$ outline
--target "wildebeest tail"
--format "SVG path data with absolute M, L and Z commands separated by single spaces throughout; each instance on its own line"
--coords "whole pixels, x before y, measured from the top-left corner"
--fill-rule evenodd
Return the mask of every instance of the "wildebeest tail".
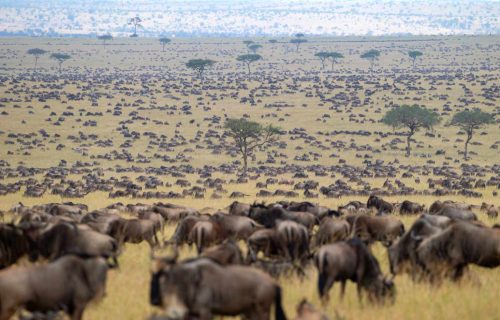
M 287 319 L 283 309 L 282 306 L 282 299 L 281 290 L 280 286 L 277 285 L 276 287 L 275 300 L 275 319 L 278 320 L 285 320 Z
M 161 273 L 157 271 L 157 273 L 153 273 L 152 276 L 150 286 L 150 301 L 151 305 L 158 306 L 162 305 L 161 304 L 160 282 L 160 280 Z
M 203 244 L 205 236 L 204 228 L 199 228 L 197 231 L 196 236 L 196 243 L 198 254 L 199 256 L 203 250 Z
M 321 256 L 317 255 L 316 262 L 318 270 L 319 275 L 318 276 L 318 291 L 320 296 L 323 297 L 324 293 L 325 293 L 325 289 L 328 276 L 326 272 L 325 271 L 327 267 L 327 260 L 326 255 Z

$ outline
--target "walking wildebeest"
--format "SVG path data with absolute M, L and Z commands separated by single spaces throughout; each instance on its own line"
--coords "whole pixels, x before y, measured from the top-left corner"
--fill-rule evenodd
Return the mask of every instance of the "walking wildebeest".
M 345 220 L 341 219 L 335 219 L 328 217 L 324 217 L 321 221 L 317 232 L 315 236 L 315 245 L 319 247 L 320 246 L 338 241 L 342 241 L 348 238 L 350 231 L 350 227 L 349 223 Z
M 380 241 L 385 247 L 389 246 L 399 237 L 403 235 L 405 231 L 403 223 L 397 218 L 390 216 L 379 216 L 357 215 L 345 217 L 351 226 L 351 235 L 365 241 L 365 243 L 370 244 L 376 241 Z
M 329 301 L 329 296 L 328 292 L 336 281 L 341 281 L 341 299 L 344 295 L 346 281 L 350 280 L 357 283 L 357 288 L 358 298 L 361 303 L 362 299 L 362 290 L 367 291 L 369 302 L 381 302 L 386 298 L 393 298 L 395 293 L 394 290 L 394 285 L 392 281 L 384 278 L 380 269 L 378 261 L 370 252 L 366 246 L 360 239 L 353 238 L 346 241 L 322 246 L 316 254 L 314 260 L 319 273 L 318 278 L 318 289 L 320 296 L 324 302 Z
M 96 258 L 84 259 L 69 254 L 49 264 L 15 268 L 8 269 L 0 273 L 0 320 L 7 320 L 20 308 L 25 308 L 29 311 L 49 312 L 50 311 L 63 310 L 68 313 L 72 320 L 80 320 L 86 307 L 91 301 L 104 297 L 108 266 L 104 258 Z
M 423 212 L 425 207 L 425 206 L 408 200 L 404 200 L 401 204 L 399 208 L 399 213 L 402 214 L 418 214 Z
M 309 253 L 309 234 L 307 230 L 304 226 L 297 223 L 293 221 L 286 221 L 278 220 L 276 223 L 276 230 L 278 239 L 280 244 L 282 248 L 282 252 L 286 252 L 286 257 L 292 261 L 300 260 L 306 257 Z
M 222 265 L 237 264 L 243 264 L 244 261 L 242 253 L 240 249 L 234 241 L 230 240 L 226 242 L 209 248 L 203 251 L 201 255 L 203 257 L 211 259 Z
M 175 264 L 162 262 L 157 262 L 156 270 L 152 275 L 150 295 L 150 301 L 152 305 L 163 307 L 168 318 L 173 319 L 183 319 L 189 316 L 204 320 L 210 320 L 215 315 L 222 315 L 233 316 L 242 315 L 249 320 L 263 320 L 270 319 L 271 305 L 275 303 L 275 319 L 280 320 L 286 319 L 281 303 L 281 289 L 278 283 L 267 274 L 257 269 L 246 266 L 222 266 L 208 259 L 200 258 Z
M 377 214 L 389 214 L 393 212 L 394 210 L 394 206 L 390 203 L 377 196 L 373 195 L 371 195 L 367 201 L 367 208 L 373 208 L 377 209 Z

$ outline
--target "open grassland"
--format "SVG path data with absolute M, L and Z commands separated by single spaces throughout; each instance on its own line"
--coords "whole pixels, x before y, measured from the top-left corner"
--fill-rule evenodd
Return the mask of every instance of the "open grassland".
M 386 180 L 398 180 L 416 191 L 409 195 L 397 195 L 397 188 L 383 198 L 397 203 L 406 199 L 429 205 L 437 199 L 450 199 L 478 205 L 484 202 L 500 206 L 497 185 L 471 189 L 482 194 L 481 198 L 471 198 L 458 194 L 458 189 L 445 196 L 425 195 L 424 191 L 435 191 L 427 183 L 427 178 L 442 179 L 432 168 L 443 168 L 465 178 L 463 164 L 476 166 L 479 173 L 475 178 L 487 180 L 500 174 L 492 167 L 500 165 L 500 129 L 498 122 L 477 132 L 470 147 L 471 161 L 462 161 L 463 136 L 456 127 L 445 126 L 454 113 L 469 106 L 499 115 L 500 36 L 479 37 L 361 38 L 313 38 L 296 50 L 283 38 L 276 44 L 268 44 L 266 39 L 251 39 L 264 45 L 260 52 L 264 59 L 252 65 L 252 75 L 247 75 L 246 68 L 236 62 L 236 56 L 248 52 L 240 39 L 176 39 L 162 51 L 157 39 L 115 39 L 105 46 L 93 39 L 0 38 L 0 185 L 20 184 L 20 189 L 0 195 L 0 210 L 6 211 L 19 201 L 29 205 L 52 202 L 72 201 L 87 204 L 92 211 L 118 201 L 125 203 L 155 203 L 159 198 L 108 197 L 110 192 L 124 189 L 116 181 L 130 181 L 147 190 L 140 176 L 154 176 L 164 183 L 153 190 L 181 194 L 187 188 L 175 185 L 176 180 L 185 179 L 193 186 L 202 186 L 207 173 L 224 181 L 222 190 L 206 189 L 202 200 L 188 196 L 163 201 L 211 211 L 227 207 L 234 200 L 228 197 L 234 190 L 247 194 L 241 202 L 278 201 L 284 197 L 256 198 L 257 184 L 270 177 L 298 182 L 313 179 L 323 187 L 342 179 L 354 190 L 363 190 L 360 180 L 374 190 L 390 192 L 382 187 Z M 326 312 L 333 319 L 500 319 L 500 268 L 492 270 L 472 268 L 472 274 L 460 283 L 445 283 L 439 287 L 413 283 L 407 276 L 396 277 L 397 296 L 395 305 L 361 307 L 356 298 L 354 285 L 349 284 L 344 302 L 338 300 L 339 285 L 334 286 Z M 145 319 L 153 310 L 148 303 L 150 251 L 146 244 L 127 245 L 120 259 L 121 268 L 110 272 L 106 298 L 86 312 L 86 319 Z M 278 126 L 286 132 L 279 138 L 285 145 L 274 144 L 256 153 L 250 164 L 250 181 L 235 183 L 240 166 L 239 159 L 231 148 L 232 141 L 222 133 L 224 118 L 241 117 Z M 405 137 L 378 122 L 393 105 L 414 103 L 436 110 L 443 122 L 432 131 L 421 131 L 414 137 L 412 158 L 404 157 Z M 315 270 L 311 266 L 303 282 L 294 277 L 280 279 L 284 293 L 284 304 L 289 318 L 295 314 L 295 306 L 304 296 L 319 307 Z M 25 52 L 36 47 L 49 51 L 69 53 L 73 58 L 63 64 L 63 71 L 59 75 L 57 64 L 46 55 L 39 58 L 37 75 L 33 69 L 34 59 Z M 334 208 L 354 199 L 364 201 L 368 197 L 354 194 L 331 198 L 313 190 L 319 198 L 307 199 L 300 190 L 293 200 L 309 200 Z M 193 58 L 208 58 L 217 61 L 201 80 L 183 64 Z M 313 54 L 319 51 L 339 51 L 346 57 L 333 67 L 324 70 Z M 373 47 L 383 53 L 372 71 L 359 55 Z M 373 249 L 384 271 L 388 274 L 387 250 L 377 243 Z M 113 188 L 104 192 L 84 183 L 89 176 L 97 177 Z M 414 48 L 425 53 L 414 69 L 406 53 Z M 64 196 L 53 192 L 57 185 L 77 191 L 81 197 Z M 39 197 L 26 197 L 25 191 L 34 185 L 46 191 Z M 377 176 L 368 166 L 381 160 L 386 168 Z M 293 186 L 269 184 L 266 189 L 273 192 L 279 189 L 293 190 Z M 480 219 L 489 225 L 500 222 L 479 213 Z M 343 173 L 344 167 L 360 174 L 359 180 Z M 182 248 L 183 257 L 196 255 L 194 249 Z M 420 168 L 409 177 L 401 176 L 412 166 Z M 163 237 L 168 239 L 175 227 L 169 225 Z M 407 228 L 415 218 L 401 217 Z M 318 175 L 314 166 L 324 167 L 325 175 Z M 297 172 L 305 173 L 309 178 L 297 178 Z M 340 166 L 330 172 L 329 166 Z

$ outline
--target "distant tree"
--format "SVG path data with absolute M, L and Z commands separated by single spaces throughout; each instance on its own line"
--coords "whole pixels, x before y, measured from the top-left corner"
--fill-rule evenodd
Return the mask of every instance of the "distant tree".
M 291 39 L 290 42 L 291 43 L 296 45 L 296 50 L 298 53 L 299 49 L 300 44 L 308 42 L 307 41 L 306 39 L 298 38 L 293 38 L 295 39 Z
M 272 44 L 276 44 L 278 41 L 275 39 L 270 39 L 268 42 Z
M 32 48 L 27 51 L 27 54 L 32 55 L 35 57 L 35 61 L 34 70 L 36 73 L 37 64 L 37 60 L 38 62 L 39 57 L 47 53 L 47 51 L 42 49 L 36 48 Z
M 186 64 L 186 68 L 187 67 L 196 71 L 201 79 L 203 78 L 203 73 L 207 67 L 211 66 L 216 63 L 215 62 L 215 61 L 208 59 L 191 59 L 193 60 L 189 60 Z
M 262 45 L 258 44 L 252 44 L 248 46 L 248 48 L 251 52 L 255 54 L 256 53 L 258 49 L 262 48 Z
M 408 128 L 407 141 L 406 156 L 409 157 L 411 153 L 411 140 L 414 134 L 422 127 L 429 129 L 438 124 L 440 120 L 437 114 L 429 110 L 416 105 L 408 106 L 410 105 L 401 105 L 403 106 L 396 107 L 386 113 L 382 120 L 383 123 L 394 128 Z
M 131 37 L 137 37 L 137 29 L 138 27 L 142 27 L 142 19 L 137 15 L 134 17 L 129 19 L 128 24 L 133 26 L 134 30 L 133 35 L 132 33 Z
M 103 35 L 99 35 L 97 38 L 102 41 L 103 41 L 103 46 L 107 45 L 106 44 L 106 41 L 112 40 L 113 38 L 111 34 L 107 34 Z
M 251 40 L 244 40 L 243 42 L 247 47 L 255 42 Z
M 161 42 L 162 48 L 162 52 L 164 52 L 165 46 L 166 45 L 171 42 L 171 39 L 164 37 L 163 37 L 159 39 L 160 44 Z
M 315 54 L 315 56 L 319 58 L 322 64 L 322 68 L 324 69 L 325 68 L 325 64 L 326 60 L 330 57 L 330 53 L 328 52 L 322 51 Z
M 267 126 L 263 126 L 257 122 L 249 121 L 245 119 L 227 119 L 225 123 L 225 127 L 228 131 L 229 134 L 234 140 L 239 153 L 243 156 L 243 174 L 245 175 L 248 168 L 248 158 L 256 148 L 262 146 L 275 140 L 276 135 L 278 134 L 280 129 L 271 125 Z
M 330 58 L 332 62 L 331 67 L 333 71 L 334 66 L 338 61 L 338 59 L 341 59 L 345 57 L 340 53 L 336 52 L 329 52 L 329 57 L 327 58 Z
M 247 66 L 249 75 L 251 73 L 250 66 L 250 64 L 257 61 L 263 59 L 261 58 L 263 57 L 258 54 L 244 54 L 246 55 L 241 55 L 237 57 L 237 61 L 239 61 L 245 63 Z
M 411 59 L 412 59 L 413 67 L 415 67 L 415 63 L 417 58 L 422 56 L 424 54 L 420 51 L 415 50 L 413 51 L 409 51 L 408 54 Z
M 478 109 L 475 109 L 472 111 L 467 110 L 456 113 L 453 117 L 450 123 L 451 125 L 456 126 L 464 130 L 467 135 L 465 143 L 464 152 L 464 160 L 467 160 L 468 150 L 468 145 L 472 138 L 475 130 L 487 125 L 494 123 L 494 115 L 484 112 Z
M 378 59 L 380 55 L 380 51 L 374 49 L 370 49 L 372 50 L 367 51 L 360 56 L 361 58 L 366 59 L 370 61 L 370 69 L 373 69 L 374 62 Z
M 305 34 L 301 33 L 298 33 L 296 34 L 295 35 L 296 38 L 301 38 L 305 37 Z
M 58 62 L 59 66 L 59 71 L 61 74 L 62 68 L 62 63 L 66 62 L 65 61 L 70 59 L 72 57 L 68 54 L 62 53 L 52 53 L 50 57 Z

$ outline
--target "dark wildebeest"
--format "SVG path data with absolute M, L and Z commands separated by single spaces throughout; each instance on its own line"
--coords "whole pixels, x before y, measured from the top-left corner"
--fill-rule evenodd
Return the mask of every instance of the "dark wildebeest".
M 165 222 L 163 217 L 158 213 L 151 211 L 142 211 L 138 213 L 138 218 L 144 220 L 149 220 L 154 222 L 156 230 L 156 232 L 160 231 L 163 235 Z
M 297 312 L 297 316 L 294 320 L 329 320 L 329 318 L 324 314 L 320 312 L 310 303 L 305 299 L 303 299 L 297 306 L 296 308 Z
M 311 213 L 315 216 L 320 220 L 322 218 L 326 216 L 335 216 L 337 217 L 341 215 L 338 211 L 329 209 L 329 208 L 322 206 L 316 205 L 310 202 L 305 201 L 301 202 L 291 202 L 283 206 L 286 210 L 290 211 L 307 212 Z
M 30 256 L 30 260 L 37 260 L 39 255 L 50 260 L 55 260 L 65 255 L 72 254 L 83 256 L 99 256 L 107 258 L 112 258 L 116 266 L 119 252 L 117 241 L 111 237 L 93 230 L 89 227 L 84 225 L 76 225 L 64 223 L 60 223 L 42 230 L 39 226 L 31 227 L 25 232 L 33 244 L 31 249 Z
M 423 212 L 425 207 L 425 206 L 408 200 L 404 200 L 401 204 L 399 209 L 399 213 L 402 214 L 419 214 Z
M 373 195 L 371 195 L 368 200 L 367 203 L 367 208 L 374 208 L 377 210 L 377 214 L 389 214 L 393 212 L 394 210 L 394 206 L 390 203 L 377 196 Z
M 500 265 L 500 233 L 498 229 L 482 226 L 468 222 L 456 221 L 442 231 L 422 241 L 417 250 L 417 258 L 418 262 L 431 281 L 438 280 L 437 277 L 443 275 L 450 277 L 455 281 L 461 278 L 468 264 L 473 264 L 484 267 L 493 268 Z
M 207 258 L 211 259 L 222 265 L 237 264 L 243 264 L 244 262 L 243 256 L 241 251 L 237 244 L 234 241 L 230 240 L 225 243 L 208 248 L 202 252 L 201 256 Z
M 243 203 L 236 201 L 235 201 L 227 208 L 229 209 L 229 213 L 230 215 L 243 216 L 248 216 L 251 205 L 249 204 Z
M 196 222 L 189 234 L 188 239 L 188 243 L 190 244 L 194 243 L 197 249 L 198 254 L 201 254 L 203 250 L 211 245 L 219 243 L 226 239 L 226 234 L 224 229 L 221 224 L 216 221 L 208 220 L 202 220 L 197 222 Z
M 429 208 L 429 213 L 433 214 L 438 212 L 444 208 L 449 207 L 468 211 L 472 210 L 474 206 L 469 204 L 463 203 L 459 203 L 454 201 L 448 200 L 442 201 L 438 200 L 431 204 Z
M 315 242 L 316 246 L 320 246 L 338 241 L 342 241 L 348 238 L 350 231 L 350 227 L 349 223 L 345 220 L 341 219 L 335 219 L 328 217 L 324 217 L 321 221 L 317 232 L 315 236 Z
M 221 212 L 218 212 L 211 216 L 210 215 L 210 220 L 218 222 L 224 230 L 227 236 L 239 240 L 245 240 L 253 233 L 257 230 L 264 228 L 259 224 L 252 219 L 247 217 L 234 215 L 228 215 Z
M 277 257 L 282 257 L 286 256 L 286 252 L 282 252 L 282 247 L 281 245 L 275 229 L 261 229 L 253 233 L 247 240 L 248 251 L 247 258 L 247 262 L 255 261 L 259 252 L 262 251 L 264 256 L 272 258 Z
M 283 209 L 280 205 L 274 206 L 267 206 L 260 204 L 252 204 L 249 213 L 249 217 L 267 228 L 273 228 L 275 225 L 277 220 L 291 220 L 301 224 L 305 226 L 308 230 L 312 230 L 315 224 L 319 222 L 317 218 L 312 213 L 306 212 L 290 211 Z
M 0 269 L 5 268 L 15 263 L 22 257 L 30 253 L 32 246 L 30 239 L 26 237 L 22 229 L 12 224 L 0 224 Z
M 199 214 L 197 210 L 192 208 L 170 204 L 166 204 L 158 203 L 153 207 L 153 211 L 159 213 L 163 218 L 166 223 L 174 223 L 179 221 L 189 216 L 195 216 Z
M 108 266 L 104 258 L 97 258 L 83 259 L 72 255 L 61 258 L 49 264 L 15 268 L 8 269 L 0 273 L 0 320 L 7 320 L 20 308 L 25 308 L 29 311 L 47 312 L 59 310 L 63 310 L 68 313 L 72 320 L 80 320 L 88 303 L 104 297 Z
M 137 244 L 146 241 L 152 249 L 160 243 L 157 237 L 158 227 L 155 221 L 150 220 L 136 219 L 132 219 L 128 220 L 124 219 L 121 221 L 122 225 L 120 228 L 121 232 L 120 237 L 120 243 L 132 243 Z
M 286 253 L 286 257 L 292 261 L 297 261 L 307 257 L 309 254 L 309 234 L 307 230 L 304 226 L 297 223 L 293 221 L 288 221 L 278 220 L 276 223 L 276 231 L 278 239 L 282 249 L 281 251 Z
M 319 272 L 318 281 L 318 288 L 320 296 L 324 302 L 329 300 L 329 291 L 336 281 L 341 281 L 341 299 L 344 295 L 346 281 L 350 280 L 357 283 L 357 288 L 358 298 L 361 303 L 362 298 L 361 294 L 364 289 L 368 294 L 368 298 L 370 302 L 383 302 L 384 297 L 394 299 L 394 286 L 391 280 L 385 279 L 380 269 L 378 261 L 370 252 L 364 243 L 360 239 L 354 238 L 346 241 L 327 245 L 321 247 L 315 256 L 315 265 Z
M 492 204 L 490 205 L 484 202 L 483 202 L 480 209 L 484 212 L 491 218 L 497 218 L 498 216 L 498 212 L 499 210 Z
M 403 235 L 405 231 L 403 223 L 397 218 L 390 216 L 379 216 L 357 215 L 345 217 L 351 226 L 351 235 L 365 241 L 365 243 L 370 244 L 376 241 L 380 241 L 385 247 L 389 246 L 398 238 Z
M 280 320 L 286 319 L 281 303 L 281 289 L 278 283 L 267 274 L 257 269 L 251 267 L 238 265 L 222 266 L 208 259 L 202 258 L 186 261 L 178 264 L 166 263 L 165 260 L 157 263 L 156 270 L 152 275 L 150 295 L 150 301 L 152 305 L 163 307 L 168 318 L 173 319 L 184 319 L 188 317 L 194 317 L 201 320 L 213 319 L 213 315 L 222 315 L 233 316 L 242 315 L 249 320 L 270 320 L 271 305 L 275 303 L 275 319 Z
M 424 214 L 414 222 L 410 229 L 397 241 L 388 249 L 388 254 L 391 272 L 394 276 L 405 271 L 411 273 L 413 279 L 415 279 L 418 268 L 416 253 L 419 244 L 425 239 L 435 234 L 440 232 L 450 224 L 451 220 L 446 217 L 428 215 Z
M 193 228 L 197 222 L 202 221 L 207 221 L 210 217 L 207 215 L 196 216 L 192 215 L 193 216 L 187 216 L 178 223 L 173 235 L 169 240 L 165 241 L 165 244 L 171 244 L 177 246 L 189 242 L 189 236 Z

